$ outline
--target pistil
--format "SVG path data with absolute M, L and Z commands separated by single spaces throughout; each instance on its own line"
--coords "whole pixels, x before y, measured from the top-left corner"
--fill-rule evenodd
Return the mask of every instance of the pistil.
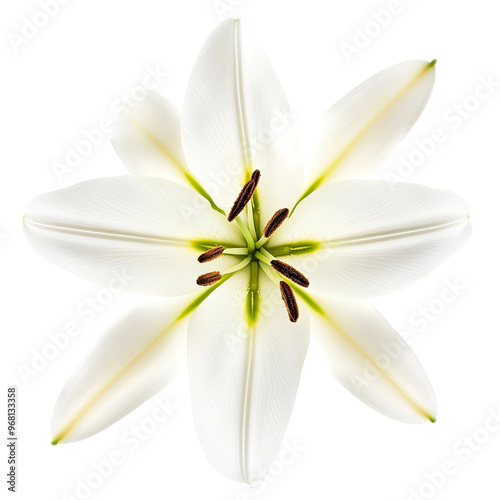
M 242 257 L 239 263 L 223 271 L 215 271 L 200 275 L 196 281 L 199 286 L 210 286 L 223 279 L 227 279 L 236 272 L 250 265 L 250 282 L 247 297 L 247 311 L 249 320 L 253 323 L 257 320 L 260 296 L 258 272 L 261 268 L 269 278 L 280 288 L 281 296 L 291 322 L 297 322 L 299 315 L 299 307 L 293 290 L 297 284 L 306 289 L 309 285 L 309 280 L 299 271 L 290 265 L 277 259 L 265 246 L 268 240 L 279 228 L 288 217 L 290 213 L 289 208 L 283 208 L 276 211 L 266 225 L 259 240 L 252 207 L 253 199 L 261 175 L 259 170 L 255 170 L 248 181 L 241 190 L 227 218 L 230 222 L 235 221 L 246 241 L 248 248 L 233 248 L 214 244 L 205 246 L 206 250 L 197 258 L 200 263 L 209 262 L 225 254 L 238 256 Z M 248 210 L 248 226 L 239 216 L 246 206 Z M 308 249 L 310 245 L 306 242 L 303 247 Z M 288 247 L 284 249 L 286 254 Z M 276 247 L 278 251 L 282 248 Z

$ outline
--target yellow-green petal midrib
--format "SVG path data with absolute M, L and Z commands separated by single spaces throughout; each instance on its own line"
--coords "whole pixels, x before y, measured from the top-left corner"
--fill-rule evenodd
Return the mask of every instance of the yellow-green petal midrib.
M 172 321 L 153 339 L 107 381 L 102 385 L 100 389 L 93 393 L 81 407 L 75 412 L 63 429 L 56 433 L 51 442 L 52 445 L 56 445 L 70 435 L 93 406 L 98 401 L 131 369 L 140 362 L 143 356 L 159 345 L 174 328 L 180 326 L 180 323 L 184 320 L 214 291 L 233 275 L 228 274 L 207 290 L 201 293 L 186 306 L 173 321 Z
M 394 378 L 386 371 L 378 367 L 367 352 L 356 342 L 352 338 L 330 315 L 326 313 L 324 309 L 312 296 L 296 285 L 288 280 L 286 280 L 290 285 L 298 296 L 306 303 L 308 307 L 321 317 L 325 321 L 337 332 L 341 335 L 344 340 L 350 344 L 352 348 L 356 350 L 393 388 L 402 398 L 422 416 L 431 422 L 435 422 L 435 416 L 431 415 L 421 404 L 414 400 Z
M 329 163 L 318 176 L 304 191 L 294 206 L 290 214 L 290 218 L 298 205 L 298 204 L 328 180 L 333 173 L 342 163 L 352 151 L 368 130 L 393 106 L 405 95 L 407 91 L 417 84 L 420 80 L 429 70 L 433 68 L 437 61 L 435 59 L 428 63 L 412 78 L 391 98 L 389 102 L 383 104 L 379 109 L 354 135 L 349 141 L 333 159 Z

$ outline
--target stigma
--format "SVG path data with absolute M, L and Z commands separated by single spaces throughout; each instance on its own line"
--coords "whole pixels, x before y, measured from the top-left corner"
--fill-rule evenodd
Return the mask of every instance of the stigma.
M 299 317 L 299 307 L 292 286 L 297 285 L 306 288 L 311 284 L 306 276 L 289 264 L 275 258 L 266 248 L 267 242 L 288 218 L 290 213 L 289 208 L 281 208 L 275 212 L 260 234 L 249 205 L 248 212 L 249 223 L 248 228 L 239 216 L 251 201 L 257 189 L 261 176 L 260 170 L 254 170 L 249 180 L 245 183 L 233 204 L 227 218 L 228 222 L 236 222 L 247 243 L 247 248 L 227 248 L 223 245 L 214 243 L 214 246 L 198 256 L 198 262 L 203 264 L 214 260 L 226 254 L 239 259 L 239 263 L 223 271 L 215 271 L 206 273 L 199 276 L 195 282 L 200 286 L 211 286 L 221 280 L 222 276 L 233 274 L 253 263 L 251 268 L 255 269 L 256 262 L 263 268 L 267 275 L 279 288 L 289 321 L 296 323 Z

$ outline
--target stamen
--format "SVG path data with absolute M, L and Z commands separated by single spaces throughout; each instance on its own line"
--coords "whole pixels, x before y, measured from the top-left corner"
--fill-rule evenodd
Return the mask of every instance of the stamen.
M 284 208 L 275 212 L 275 213 L 264 228 L 263 234 L 265 238 L 269 238 L 281 225 L 288 216 L 290 209 Z
M 271 265 L 271 259 L 270 259 L 262 253 L 260 252 L 262 251 L 256 251 L 254 254 L 255 257 L 259 260 L 263 262 L 268 265 Z M 262 250 L 261 248 L 260 250 Z
M 280 280 L 278 274 L 272 268 L 261 261 L 259 264 L 260 267 L 270 280 L 273 281 L 278 287 Z
M 278 260 L 272 260 L 270 263 L 273 268 L 281 274 L 295 283 L 305 288 L 309 287 L 309 281 L 303 274 L 293 267 L 286 263 L 282 261 Z
M 211 261 L 219 257 L 224 253 L 225 247 L 223 246 L 219 246 L 212 248 L 203 253 L 198 257 L 198 261 L 199 263 L 203 263 Z
M 256 240 L 257 242 L 257 235 L 255 218 L 253 209 L 254 199 L 252 196 L 252 200 L 246 205 L 247 213 L 248 228 L 251 235 L 255 242 Z
M 225 255 L 240 255 L 244 256 L 248 255 L 249 251 L 247 247 L 234 248 L 232 247 L 230 248 L 225 248 L 224 252 L 222 253 Z
M 197 285 L 202 286 L 209 286 L 213 284 L 222 279 L 220 272 L 216 271 L 212 272 L 210 272 L 199 276 L 196 281 Z
M 232 207 L 227 219 L 231 222 L 241 213 L 247 204 L 251 199 L 254 193 L 258 183 L 261 175 L 259 170 L 255 170 L 252 175 L 249 181 L 244 185 Z
M 264 247 L 260 247 L 259 250 L 264 256 L 268 258 L 269 262 L 268 263 L 270 266 L 270 261 L 272 260 L 276 260 L 276 257 L 272 254 L 265 248 Z
M 257 186 L 261 176 L 260 170 L 256 170 L 252 173 L 250 181 L 251 180 L 253 180 Z
M 232 267 L 225 270 L 220 274 L 224 275 L 231 274 L 240 270 L 247 266 L 252 260 L 252 256 L 248 255 L 245 259 L 243 259 L 237 264 Z
M 299 310 L 295 296 L 289 284 L 283 281 L 280 281 L 280 288 L 282 300 L 284 301 L 288 314 L 290 321 L 295 323 L 298 319 L 299 315 Z
M 235 220 L 236 223 L 245 239 L 248 246 L 248 250 L 252 252 L 255 250 L 255 242 L 248 228 L 239 216 L 237 216 Z

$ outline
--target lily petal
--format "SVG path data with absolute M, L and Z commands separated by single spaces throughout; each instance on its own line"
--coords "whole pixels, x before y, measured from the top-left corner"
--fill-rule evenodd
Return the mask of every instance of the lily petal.
M 290 254 L 286 248 L 302 247 L 304 242 L 317 250 L 303 255 L 277 257 L 302 271 L 310 279 L 310 292 L 334 298 L 367 298 L 395 291 L 424 277 L 465 243 L 470 235 L 467 205 L 459 196 L 449 191 L 429 188 L 416 184 L 396 183 L 385 181 L 369 181 L 354 180 L 335 182 L 320 188 L 300 204 L 289 224 L 285 224 L 273 237 L 268 248 L 274 256 L 283 252 Z
M 117 122 L 115 131 L 112 139 L 112 143 L 121 160 L 132 174 L 162 177 L 182 183 L 186 183 L 185 173 L 187 169 L 182 149 L 180 137 L 180 113 L 174 106 L 156 92 L 150 90 L 144 100 L 129 109 L 131 110 L 124 119 Z
M 288 207 L 296 201 L 302 186 L 303 166 L 299 143 L 286 97 L 269 61 L 249 32 L 247 25 L 238 19 L 230 19 L 223 22 L 213 31 L 202 49 L 191 74 L 181 120 L 181 134 L 184 152 L 190 168 L 220 207 L 228 212 L 245 182 L 255 168 L 261 171 L 262 177 L 258 190 L 263 225 L 279 208 Z
M 52 444 L 73 442 L 89 437 L 101 431 L 120 419 L 154 395 L 170 383 L 176 374 L 182 345 L 184 345 L 187 319 L 176 320 L 182 309 L 173 307 L 171 302 L 158 299 L 141 306 L 116 323 L 76 369 L 65 385 L 57 401 L 53 414 L 51 430 L 53 438 Z
M 203 272 L 222 270 L 238 261 L 225 255 L 201 268 L 197 260 L 200 250 L 194 247 L 197 241 L 206 240 L 213 245 L 242 246 L 244 241 L 236 228 L 227 223 L 224 217 L 212 210 L 205 199 L 188 188 L 165 179 L 150 177 L 123 176 L 86 181 L 70 187 L 42 195 L 31 201 L 25 211 L 24 225 L 28 241 L 47 260 L 82 277 L 105 286 L 112 286 L 121 277 L 126 276 L 125 290 L 154 295 L 180 295 L 197 291 L 196 278 Z
M 375 173 L 402 139 L 406 136 L 422 112 L 430 96 L 435 78 L 435 61 L 431 62 L 416 60 L 394 65 L 380 72 L 361 84 L 339 101 L 326 112 L 322 122 L 319 139 L 313 158 L 310 178 L 306 190 L 308 194 L 327 181 L 345 178 L 357 178 Z
M 245 270 L 239 272 L 209 297 L 193 315 L 188 328 L 188 361 L 194 419 L 202 446 L 209 460 L 216 469 L 230 479 L 255 484 L 265 477 L 268 467 L 278 452 L 290 417 L 309 340 L 309 322 L 306 314 L 296 323 L 290 323 L 280 297 L 279 288 L 260 272 L 260 314 L 254 325 L 248 322 L 246 304 L 250 274 Z
M 428 420 L 435 421 L 437 403 L 433 389 L 418 359 L 407 344 L 386 321 L 377 310 L 367 304 L 345 301 L 319 301 L 321 312 L 312 318 L 313 331 L 325 355 L 326 362 L 334 375 L 345 387 L 366 404 L 382 414 L 401 421 L 411 423 L 421 423 Z

